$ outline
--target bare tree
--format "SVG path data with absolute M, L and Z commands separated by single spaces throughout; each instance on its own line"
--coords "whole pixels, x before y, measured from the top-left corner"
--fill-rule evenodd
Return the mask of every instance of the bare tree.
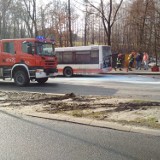
M 36 7 L 36 0 L 23 0 L 23 1 L 25 5 L 25 9 L 27 13 L 30 20 L 31 20 L 31 28 L 29 22 L 28 24 L 26 19 L 26 21 L 27 25 L 30 30 L 31 34 L 31 36 L 37 36 L 38 35 L 37 26 L 36 9 L 37 5 Z M 32 30 L 34 27 L 34 33 Z
M 68 0 L 68 15 L 69 29 L 69 38 L 71 48 L 73 45 L 72 39 L 72 35 L 71 22 L 71 9 L 70 0 Z
M 123 0 L 120 0 L 120 2 L 113 10 L 113 0 L 110 0 L 109 2 L 109 6 L 107 9 L 107 4 L 108 6 L 107 2 L 105 5 L 105 0 L 100 0 L 99 5 L 100 6 L 96 6 L 95 4 L 88 0 L 86 0 L 86 2 L 100 13 L 101 14 L 99 14 L 102 20 L 104 29 L 107 36 L 107 40 L 106 40 L 109 46 L 110 44 L 111 46 L 111 38 L 112 32 L 112 28 L 116 20 L 116 17 L 119 10 L 122 4 Z
M 1 32 L 0 30 L 1 36 L 1 38 L 6 38 L 6 34 L 7 24 L 7 20 L 6 16 L 7 18 L 7 13 L 11 4 L 12 0 L 1 0 L 0 3 L 1 12 L 0 15 L 1 15 L 0 18 L 1 22 L 0 27 L 1 25 Z

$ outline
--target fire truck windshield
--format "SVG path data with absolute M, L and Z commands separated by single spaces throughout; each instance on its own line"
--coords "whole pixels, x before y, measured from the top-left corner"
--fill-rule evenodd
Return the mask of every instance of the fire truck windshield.
M 55 54 L 55 52 L 54 45 L 50 43 L 37 43 L 36 46 L 36 52 L 38 55 L 45 56 L 54 56 Z

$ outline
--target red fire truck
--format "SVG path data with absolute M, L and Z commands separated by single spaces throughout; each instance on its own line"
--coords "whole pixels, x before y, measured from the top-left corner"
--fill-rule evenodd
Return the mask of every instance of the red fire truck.
M 45 83 L 48 79 L 49 77 L 53 77 L 57 75 L 58 74 L 57 65 L 57 57 L 55 56 L 54 45 L 54 40 L 50 39 L 46 39 L 40 36 L 36 37 L 38 38 L 34 38 L 12 39 L 4 39 L 0 40 L 0 78 L 4 79 L 9 78 L 14 79 L 15 84 L 19 86 L 24 86 L 28 85 L 30 81 L 34 80 L 41 84 Z

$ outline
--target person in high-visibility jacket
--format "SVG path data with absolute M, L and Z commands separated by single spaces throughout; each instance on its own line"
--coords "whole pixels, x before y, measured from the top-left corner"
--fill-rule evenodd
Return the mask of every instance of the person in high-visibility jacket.
M 128 68 L 131 72 L 132 70 L 132 69 L 134 61 L 134 54 L 136 53 L 132 52 L 131 52 L 128 57 L 128 63 L 129 61 Z
M 118 69 L 121 71 L 122 70 L 122 66 L 123 56 L 120 52 L 117 57 L 116 65 L 115 70 Z

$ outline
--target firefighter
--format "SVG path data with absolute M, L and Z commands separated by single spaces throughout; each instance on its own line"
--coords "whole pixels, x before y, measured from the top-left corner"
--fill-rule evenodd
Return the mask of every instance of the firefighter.
M 134 61 L 134 52 L 131 52 L 129 55 L 128 59 L 129 65 L 128 66 L 128 70 L 132 71 L 132 69 Z
M 121 72 L 122 70 L 122 64 L 123 56 L 120 52 L 117 57 L 116 65 L 115 70 L 115 72 L 117 68 L 118 70 L 118 67 Z

